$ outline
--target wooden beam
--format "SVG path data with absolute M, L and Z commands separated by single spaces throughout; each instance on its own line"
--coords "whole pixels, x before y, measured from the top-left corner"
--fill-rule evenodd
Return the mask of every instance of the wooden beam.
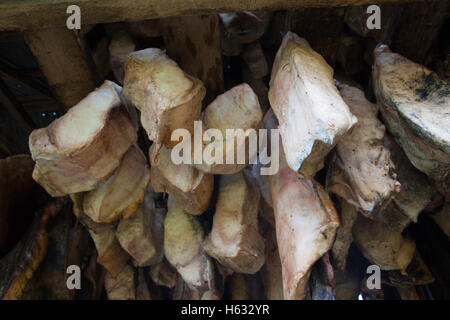
M 233 0 L 221 1 L 211 0 L 128 0 L 7 0 L 0 0 L 0 30 L 21 30 L 56 27 L 64 27 L 69 16 L 66 12 L 67 6 L 74 4 L 79 6 L 81 10 L 81 25 L 88 24 L 103 23 L 125 21 L 135 21 L 166 17 L 208 14 L 223 12 L 253 10 L 280 10 L 290 8 L 343 6 L 393 2 L 413 2 L 418 0 L 255 0 L 251 1 Z
M 221 51 L 220 42 L 220 36 L 219 19 L 218 15 L 199 15 L 201 16 L 179 17 L 168 18 L 160 20 L 164 41 L 169 57 L 176 61 L 185 72 L 203 81 L 207 90 L 206 100 L 209 102 L 216 96 L 223 93 L 224 89 Z
M 68 109 L 77 103 L 96 87 L 95 77 L 86 58 L 83 50 L 80 46 L 75 35 L 72 31 L 65 28 L 55 28 L 53 29 L 46 29 L 34 30 L 25 32 L 24 37 L 29 48 L 35 57 L 42 73 L 46 78 L 50 87 L 58 101 Z

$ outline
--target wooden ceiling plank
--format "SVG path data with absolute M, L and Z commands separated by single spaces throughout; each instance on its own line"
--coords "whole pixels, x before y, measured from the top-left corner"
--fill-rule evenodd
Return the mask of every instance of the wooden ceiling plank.
M 66 26 L 66 21 L 69 16 L 66 12 L 68 5 L 76 4 L 81 8 L 81 25 L 127 21 L 136 21 L 167 17 L 196 15 L 249 10 L 272 10 L 293 9 L 303 7 L 324 7 L 358 5 L 368 5 L 373 4 L 374 0 L 263 0 L 253 1 L 231 0 L 224 1 L 210 0 L 136 0 L 132 1 L 126 0 L 75 0 L 71 1 L 63 0 L 0 0 L 0 30 L 23 30 L 40 28 L 61 27 Z M 415 2 L 419 0 L 377 0 L 376 3 L 399 2 Z

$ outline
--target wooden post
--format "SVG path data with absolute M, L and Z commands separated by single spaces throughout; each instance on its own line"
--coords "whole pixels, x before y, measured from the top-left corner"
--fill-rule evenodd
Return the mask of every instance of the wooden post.
M 163 36 L 167 51 L 169 56 L 176 61 L 185 72 L 203 81 L 207 89 L 207 93 L 206 100 L 209 101 L 217 95 L 224 92 L 222 62 L 220 44 L 220 40 L 219 19 L 218 15 L 200 15 L 196 16 L 167 18 L 161 20 Z
M 84 55 L 84 53 L 72 31 L 65 28 L 56 28 L 54 29 L 47 29 L 33 30 L 25 32 L 25 40 L 36 59 L 41 70 L 48 82 L 51 89 L 59 102 L 63 104 L 66 109 L 68 109 L 77 103 L 89 93 L 95 89 L 95 78 Z

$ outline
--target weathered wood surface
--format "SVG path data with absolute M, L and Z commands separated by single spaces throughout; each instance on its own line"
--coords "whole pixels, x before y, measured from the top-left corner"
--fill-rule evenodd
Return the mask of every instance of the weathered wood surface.
M 169 57 L 176 61 L 183 70 L 190 75 L 200 79 L 204 83 L 208 94 L 212 95 L 206 99 L 210 101 L 217 95 L 223 93 L 224 89 L 220 42 L 219 19 L 218 15 L 201 15 L 189 17 L 174 17 L 161 20 L 162 32 L 165 44 Z
M 69 16 L 66 12 L 67 6 L 74 4 L 80 6 L 82 15 L 81 24 L 89 24 L 124 21 L 134 21 L 166 17 L 217 13 L 222 12 L 254 10 L 278 10 L 290 8 L 343 6 L 354 5 L 373 4 L 372 0 L 262 0 L 254 1 L 230 0 L 226 1 L 206 0 L 136 0 L 131 2 L 126 0 L 75 0 L 71 1 L 63 0 L 0 0 L 0 30 L 20 30 L 61 26 L 66 26 L 66 20 Z M 397 2 L 409 2 L 418 0 L 377 0 L 376 3 Z
M 59 102 L 64 105 L 67 110 L 76 104 L 90 92 L 96 88 L 95 77 L 89 66 L 89 64 L 85 57 L 84 53 L 72 31 L 65 28 L 53 28 L 47 29 L 29 31 L 25 33 L 25 40 L 30 50 L 35 57 L 42 73 L 46 78 L 52 91 Z M 42 16 L 42 20 L 45 21 L 50 17 Z M 2 13 L 4 9 L 0 9 Z M 1 18 L 2 21 L 6 18 Z

